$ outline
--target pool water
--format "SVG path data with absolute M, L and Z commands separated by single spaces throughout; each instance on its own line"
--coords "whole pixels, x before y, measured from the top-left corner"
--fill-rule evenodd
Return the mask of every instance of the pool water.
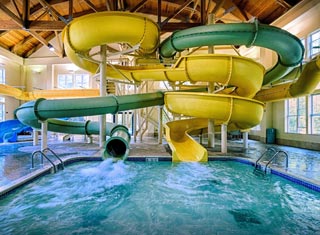
M 0 234 L 30 234 L 34 235 L 39 234 L 126 234 L 130 235 L 141 234 L 187 235 L 192 234 L 235 234 L 239 235 L 274 234 L 320 234 L 320 194 L 292 183 L 276 176 L 261 177 L 254 174 L 252 166 L 230 161 L 216 161 L 203 164 L 197 163 L 184 163 L 174 164 L 167 162 L 150 163 L 122 162 L 115 163 L 108 160 L 102 162 L 78 163 L 70 165 L 63 171 L 43 177 L 19 189 L 15 192 L 0 200 Z

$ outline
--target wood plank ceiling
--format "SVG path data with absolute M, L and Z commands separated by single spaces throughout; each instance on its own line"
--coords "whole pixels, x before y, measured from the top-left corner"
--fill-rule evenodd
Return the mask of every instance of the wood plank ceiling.
M 95 0 L 0 0 L 0 46 L 20 57 L 27 58 L 44 46 L 49 50 L 52 46 L 49 41 L 56 38 L 58 43 L 54 51 L 58 57 L 63 57 L 63 46 L 60 41 L 60 33 L 65 26 L 73 19 L 77 17 L 95 12 L 106 11 L 118 11 L 139 12 L 147 15 L 158 23 L 162 33 L 175 31 L 195 26 L 206 24 L 209 13 L 214 14 L 216 21 L 221 23 L 249 21 L 254 18 L 258 19 L 260 23 L 269 24 L 278 18 L 302 0 L 203 0 Z

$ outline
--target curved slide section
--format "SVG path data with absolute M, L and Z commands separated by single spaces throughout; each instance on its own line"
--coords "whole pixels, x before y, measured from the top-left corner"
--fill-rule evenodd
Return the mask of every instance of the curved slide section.
M 228 125 L 228 129 L 233 129 L 242 130 L 249 129 L 259 124 L 263 118 L 264 103 L 252 99 L 235 96 L 203 93 L 192 94 L 188 92 L 171 92 L 165 94 L 165 104 L 169 111 L 187 116 L 198 117 L 198 119 L 190 119 L 179 121 L 169 122 L 166 127 L 166 135 L 168 143 L 172 150 L 173 161 L 207 161 L 207 151 L 188 134 L 192 130 L 205 128 L 208 124 L 208 119 L 214 119 L 216 124 L 220 124 L 224 123 Z
M 174 56 L 176 52 L 181 51 L 187 48 L 203 46 L 226 45 L 236 45 L 257 46 L 268 48 L 277 52 L 278 54 L 278 63 L 265 74 L 263 85 L 271 83 L 281 78 L 302 62 L 304 52 L 304 48 L 299 38 L 298 38 L 284 30 L 273 26 L 259 24 L 256 22 L 254 23 L 243 23 L 221 24 L 215 24 L 195 27 L 188 29 L 175 32 L 172 36 L 166 39 L 160 46 L 160 55 L 166 58 Z
M 298 76 L 299 76 L 298 80 L 294 82 L 291 82 L 280 85 L 276 85 L 268 89 L 264 89 L 259 91 L 254 98 L 255 99 L 265 102 L 276 101 L 291 98 L 303 96 L 310 94 L 315 90 L 317 86 L 320 82 L 320 55 L 311 61 L 304 65 L 302 72 L 300 73 L 301 68 L 298 67 L 289 74 L 287 76 L 293 77 L 294 80 Z M 283 78 L 286 79 L 286 77 Z
M 157 92 L 155 93 L 149 93 L 132 95 L 118 96 L 118 97 L 111 95 L 111 96 L 91 98 L 73 99 L 51 100 L 40 99 L 28 102 L 20 106 L 15 113 L 18 119 L 24 124 L 37 129 L 41 129 L 41 123 L 38 121 L 48 121 L 48 131 L 73 134 L 84 134 L 86 135 L 99 134 L 99 122 L 73 122 L 56 119 L 57 118 L 100 115 L 109 113 L 114 114 L 120 111 L 135 109 L 164 104 L 164 96 L 162 92 Z M 108 140 L 106 150 L 112 155 L 116 157 L 127 151 L 119 147 L 123 146 L 120 141 L 126 141 L 130 140 L 130 137 L 124 136 L 122 127 L 116 126 L 110 123 L 107 127 L 107 133 L 115 139 L 113 147 L 110 144 L 111 140 Z M 128 143 L 124 143 L 124 147 L 128 147 Z
M 231 86 L 236 88 L 234 92 L 236 95 L 248 97 L 253 97 L 261 88 L 265 71 L 264 67 L 260 64 L 248 58 L 238 56 L 226 55 L 211 55 L 196 55 L 184 57 L 180 57 L 174 66 L 168 69 L 162 68 L 157 69 L 144 67 L 119 67 L 119 71 L 115 71 L 112 69 L 107 69 L 107 76 L 117 79 L 123 79 L 123 75 L 131 80 L 130 81 L 138 82 L 150 80 L 155 81 L 162 81 L 179 82 L 188 81 L 192 83 L 201 82 L 214 82 L 219 83 L 225 86 Z
M 166 135 L 166 139 L 169 145 L 172 152 L 172 161 L 177 162 L 182 161 L 186 161 L 193 162 L 191 161 L 204 162 L 208 162 L 208 155 L 207 150 L 203 147 L 195 140 L 188 134 L 195 130 L 199 130 L 208 127 L 208 119 L 192 118 L 194 119 L 187 119 L 176 121 L 166 123 L 165 127 Z
M 71 61 L 79 67 L 96 74 L 99 67 L 99 62 L 94 62 L 90 56 L 90 50 L 94 47 L 110 43 L 127 43 L 132 47 L 136 47 L 138 52 L 143 55 L 152 54 L 157 50 L 159 43 L 159 29 L 157 24 L 146 17 L 141 15 L 123 12 L 101 12 L 97 13 L 89 14 L 75 19 L 67 25 L 63 32 L 63 41 L 66 54 Z

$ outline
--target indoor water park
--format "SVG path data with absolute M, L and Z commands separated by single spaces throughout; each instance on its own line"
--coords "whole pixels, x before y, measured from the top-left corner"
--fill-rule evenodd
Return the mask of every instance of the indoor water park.
M 113 234 L 118 235 L 157 234 L 227 234 L 247 235 L 266 234 L 320 234 L 320 2 L 316 0 L 190 0 L 186 1 L 148 0 L 19 1 L 13 0 L 0 3 L 0 105 L 0 235 L 39 234 Z

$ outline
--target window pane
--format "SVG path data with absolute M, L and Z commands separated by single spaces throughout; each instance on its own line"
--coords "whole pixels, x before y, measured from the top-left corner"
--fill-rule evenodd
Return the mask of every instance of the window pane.
M 288 132 L 291 133 L 296 133 L 297 131 L 297 117 L 295 116 L 289 116 L 288 119 Z
M 296 115 L 297 113 L 297 99 L 289 99 L 288 102 L 288 114 L 291 115 Z
M 0 84 L 5 84 L 5 69 L 4 68 L 0 68 Z
M 316 94 L 318 95 L 313 95 L 311 96 L 312 102 L 312 114 L 320 114 L 320 94 Z
M 320 31 L 318 31 L 316 32 L 312 34 L 311 33 L 310 40 L 310 57 L 312 57 L 320 52 Z
M 303 98 L 298 98 L 298 109 L 297 111 L 299 116 L 302 115 L 306 115 L 306 101 L 305 97 L 301 97 Z
M 315 95 L 311 95 L 311 106 L 312 104 L 310 116 L 311 122 L 311 134 L 320 134 L 320 94 L 313 94 Z
M 315 116 L 311 118 L 312 131 L 311 134 L 320 134 L 320 116 Z
M 298 119 L 298 133 L 302 134 L 306 134 L 306 117 L 304 116 L 299 116 Z
M 89 88 L 89 74 L 76 74 L 75 81 L 75 87 L 78 88 Z

